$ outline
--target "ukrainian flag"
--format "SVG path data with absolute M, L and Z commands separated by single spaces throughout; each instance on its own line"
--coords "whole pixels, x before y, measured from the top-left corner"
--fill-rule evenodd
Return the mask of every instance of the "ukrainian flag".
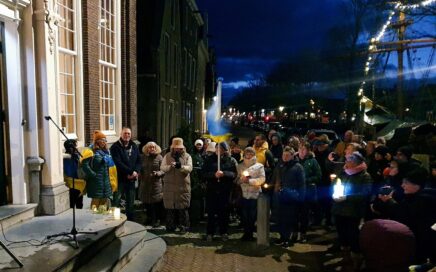
M 223 142 L 230 138 L 231 135 L 226 127 L 223 123 L 221 119 L 221 107 L 222 85 L 222 78 L 218 78 L 217 93 L 216 98 L 211 106 L 207 112 L 206 118 L 208 127 L 209 134 L 203 136 L 210 138 L 215 142 L 219 143 Z

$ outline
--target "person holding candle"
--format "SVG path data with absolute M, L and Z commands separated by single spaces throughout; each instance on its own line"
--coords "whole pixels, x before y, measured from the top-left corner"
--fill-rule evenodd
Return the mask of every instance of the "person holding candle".
M 251 147 L 247 147 L 244 151 L 243 162 L 237 166 L 238 176 L 235 183 L 239 184 L 242 190 L 242 224 L 244 229 L 244 233 L 241 239 L 243 241 L 250 241 L 254 240 L 253 234 L 255 229 L 255 224 L 257 212 L 257 198 L 262 190 L 261 187 L 265 182 L 265 175 L 264 166 L 261 164 L 256 162 L 255 150 Z
M 208 217 L 206 236 L 206 241 L 211 242 L 215 233 L 217 226 L 223 242 L 224 241 L 228 240 L 229 203 L 230 193 L 232 188 L 233 182 L 236 177 L 237 169 L 236 171 L 237 162 L 230 154 L 230 147 L 226 142 L 222 142 L 216 145 L 216 154 L 206 157 L 202 169 L 203 177 L 206 183 L 206 209 Z
M 334 191 L 333 198 L 334 202 L 332 208 L 332 214 L 333 214 L 338 235 L 338 242 L 342 249 L 350 248 L 354 268 L 358 268 L 361 264 L 362 258 L 360 254 L 359 241 L 359 225 L 365 214 L 366 208 L 369 202 L 369 198 L 371 190 L 372 178 L 366 170 L 367 168 L 364 158 L 359 152 L 355 152 L 346 156 L 344 170 L 341 176 L 333 181 Z

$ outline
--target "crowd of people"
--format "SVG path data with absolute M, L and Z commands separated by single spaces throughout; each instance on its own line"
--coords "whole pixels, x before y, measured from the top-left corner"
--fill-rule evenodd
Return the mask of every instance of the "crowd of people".
M 186 233 L 191 225 L 205 219 L 207 223 L 204 239 L 209 242 L 219 237 L 224 241 L 228 239 L 229 218 L 239 218 L 244 231 L 241 241 L 254 241 L 256 232 L 257 200 L 261 192 L 271 201 L 270 218 L 280 236 L 274 243 L 287 248 L 297 241 L 307 243 L 307 231 L 313 227 L 335 228 L 337 232 L 337 242 L 331 249 L 349 252 L 355 269 L 359 269 L 364 258 L 369 262 L 367 266 L 376 271 L 385 264 L 371 262 L 372 247 L 402 247 L 396 244 L 388 245 L 376 242 L 369 244 L 364 242 L 373 239 L 381 241 L 378 237 L 399 229 L 396 224 L 404 226 L 413 239 L 412 247 L 403 247 L 410 258 L 383 271 L 402 271 L 396 269 L 412 263 L 436 262 L 436 230 L 432 230 L 436 222 L 436 165 L 431 164 L 429 173 L 422 164 L 413 158 L 413 150 L 407 146 L 392 150 L 388 148 L 383 138 L 365 143 L 350 131 L 345 132 L 342 142 L 332 143 L 326 134 L 317 137 L 309 131 L 306 135 L 294 135 L 282 144 L 281 136 L 272 130 L 267 135 L 259 134 L 245 147 L 240 146 L 238 137 L 231 139 L 229 144 L 225 142 L 216 143 L 208 139 L 195 139 L 193 150 L 187 150 L 181 137 L 173 137 L 167 150 L 163 153 L 159 145 L 151 141 L 144 144 L 142 150 L 132 141 L 130 128 L 123 128 L 120 139 L 108 149 L 105 135 L 100 131 L 95 131 L 93 144 L 85 149 L 81 155 L 76 154 L 75 141 L 65 141 L 65 149 L 70 155 L 64 162 L 66 181 L 70 188 L 70 206 L 83 207 L 83 197 L 85 193 L 92 199 L 91 206 L 120 206 L 121 198 L 125 200 L 125 212 L 129 221 L 134 219 L 134 202 L 137 197 L 144 205 L 147 215 L 147 224 L 156 227 L 163 224 L 168 232 Z M 75 178 L 79 186 L 71 188 L 71 178 Z M 84 173 L 83 177 L 70 169 L 79 169 Z M 374 224 L 382 224 L 380 228 L 368 227 Z M 385 222 L 396 222 L 392 225 Z

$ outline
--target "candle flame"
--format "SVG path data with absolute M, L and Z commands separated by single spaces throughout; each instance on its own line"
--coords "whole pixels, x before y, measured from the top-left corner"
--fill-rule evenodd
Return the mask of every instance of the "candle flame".
M 242 174 L 246 177 L 250 176 L 249 175 L 248 171 L 243 171 L 243 173 Z

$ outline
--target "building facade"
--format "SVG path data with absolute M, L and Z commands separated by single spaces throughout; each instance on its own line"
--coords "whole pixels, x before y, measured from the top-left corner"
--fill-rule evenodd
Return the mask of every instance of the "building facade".
M 0 136 L 3 151 L 0 160 L 0 188 L 1 204 L 16 204 L 39 203 L 39 211 L 43 214 L 57 214 L 69 208 L 68 190 L 63 183 L 63 143 L 65 138 L 56 126 L 70 139 L 77 139 L 80 147 L 91 143 L 93 130 L 102 130 L 108 137 L 108 142 L 115 142 L 118 138 L 122 126 L 131 126 L 136 132 L 136 1 L 128 0 L 101 0 L 97 1 L 75 0 L 50 0 L 16 1 L 0 0 L 0 17 L 2 50 L 1 55 L 1 94 L 2 126 Z
M 164 147 L 168 146 L 171 136 L 176 134 L 180 127 L 190 125 L 195 131 L 204 132 L 204 100 L 207 65 L 209 61 L 206 30 L 204 20 L 194 0 L 159 0 L 138 2 L 138 13 L 145 15 L 138 18 L 138 70 L 138 135 L 148 139 L 153 139 Z

